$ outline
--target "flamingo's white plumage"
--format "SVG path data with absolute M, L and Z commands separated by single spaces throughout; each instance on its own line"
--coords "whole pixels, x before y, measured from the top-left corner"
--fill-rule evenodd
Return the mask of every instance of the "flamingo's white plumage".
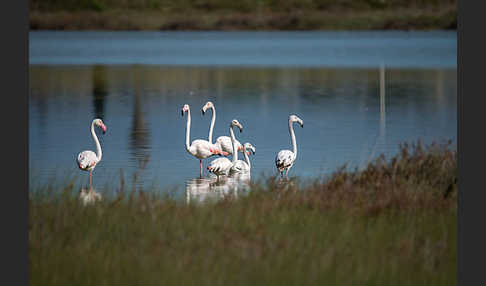
M 76 161 L 79 168 L 80 169 L 85 171 L 89 171 L 89 180 L 90 188 L 92 188 L 92 173 L 97 164 L 101 161 L 102 155 L 102 151 L 101 146 L 95 132 L 94 127 L 96 126 L 102 129 L 104 135 L 107 128 L 101 119 L 94 119 L 91 124 L 91 130 L 90 128 L 91 133 L 96 145 L 97 152 L 95 154 L 93 151 L 89 150 L 84 151 L 78 154 Z
M 228 136 L 219 136 L 216 140 L 214 144 L 218 146 L 221 150 L 226 152 L 230 155 L 234 154 L 233 153 L 233 150 L 231 138 Z M 216 113 L 214 104 L 210 101 L 209 101 L 203 106 L 202 111 L 203 116 L 207 110 L 207 109 L 211 109 L 212 111 L 212 117 L 209 132 L 208 140 L 211 144 L 212 142 L 212 135 L 216 117 Z M 239 152 L 243 152 L 243 147 L 241 143 L 237 140 L 236 141 L 237 149 Z
M 303 127 L 305 122 L 301 119 L 295 115 L 290 115 L 288 122 L 289 127 L 289 131 L 291 138 L 293 149 L 293 151 L 287 150 L 281 150 L 277 155 L 275 159 L 275 163 L 278 170 L 282 175 L 283 171 L 286 170 L 286 176 L 288 179 L 288 170 L 292 167 L 297 156 L 297 145 L 292 123 L 295 122 L 299 123 Z
M 181 113 L 183 117 L 185 112 L 187 112 L 186 135 L 185 142 L 185 146 L 188 153 L 194 156 L 200 160 L 200 175 L 202 178 L 202 159 L 210 157 L 214 155 L 221 155 L 228 156 L 227 152 L 222 151 L 221 148 L 213 144 L 206 140 L 198 139 L 194 140 L 191 144 L 189 144 L 190 140 L 190 131 L 191 121 L 190 108 L 188 104 L 185 104 L 182 109 Z
M 222 175 L 227 175 L 232 167 L 237 158 L 237 156 L 233 155 L 233 161 L 228 160 L 230 159 L 224 158 L 218 158 L 210 162 L 209 166 L 207 168 L 209 171 L 217 175 L 218 177 Z M 231 137 L 232 142 L 235 142 L 236 140 L 233 130 L 234 125 L 235 126 L 239 128 L 241 133 L 243 128 L 243 127 L 235 118 L 231 123 L 229 127 L 230 139 Z M 234 144 L 234 148 L 236 151 L 236 144 L 235 146 Z M 234 151 L 235 155 L 238 152 Z
M 239 160 L 237 158 L 238 154 L 236 153 L 235 152 L 233 165 L 231 168 L 230 172 L 233 173 L 249 173 L 251 168 L 251 164 L 248 155 L 249 151 L 247 150 L 251 150 L 255 155 L 256 151 L 256 150 L 254 146 L 252 146 L 249 142 L 245 143 L 243 148 L 244 150 L 243 154 L 244 152 L 245 161 Z

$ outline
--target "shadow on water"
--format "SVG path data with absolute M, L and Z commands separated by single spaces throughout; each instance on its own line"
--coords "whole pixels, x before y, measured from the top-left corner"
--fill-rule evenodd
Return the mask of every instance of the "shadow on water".
M 107 80 L 107 74 L 106 67 L 101 65 L 94 65 L 92 75 L 93 89 L 92 93 L 93 97 L 93 102 L 95 118 L 99 118 L 104 119 L 104 108 L 106 96 L 108 95 Z
M 191 179 L 186 182 L 186 203 L 201 203 L 213 201 L 214 202 L 228 197 L 236 199 L 239 195 L 243 195 L 249 191 L 251 179 L 250 173 L 245 174 L 236 174 L 228 176 L 221 176 L 219 180 L 215 177 L 197 178 Z

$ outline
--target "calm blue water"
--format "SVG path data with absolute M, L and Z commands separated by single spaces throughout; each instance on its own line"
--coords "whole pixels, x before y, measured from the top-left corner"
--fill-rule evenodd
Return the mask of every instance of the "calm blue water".
M 297 161 L 290 172 L 290 176 L 313 177 L 330 173 L 343 164 L 359 167 L 381 153 L 391 156 L 397 152 L 399 143 L 420 139 L 427 143 L 449 139 L 456 140 L 457 128 L 456 32 L 30 32 L 29 162 L 31 187 L 45 184 L 53 179 L 59 182 L 73 176 L 79 186 L 87 184 L 88 174 L 77 169 L 74 158 L 81 150 L 96 150 L 88 129 L 93 118 L 100 116 L 108 127 L 108 133 L 99 136 L 103 150 L 103 159 L 94 172 L 94 183 L 98 190 L 119 184 L 121 168 L 127 185 L 133 181 L 133 174 L 143 158 L 149 158 L 146 168 L 137 175 L 137 186 L 183 189 L 192 188 L 199 172 L 199 161 L 186 152 L 184 146 L 186 117 L 181 117 L 180 110 L 185 103 L 189 104 L 192 112 L 191 139 L 207 139 L 211 113 L 202 116 L 200 109 L 209 99 L 215 103 L 217 115 L 214 136 L 227 135 L 229 122 L 236 117 L 243 125 L 245 132 L 236 134 L 238 141 L 252 143 L 258 151 L 252 158 L 252 180 L 262 174 L 275 174 L 274 157 L 280 149 L 291 149 L 287 123 L 289 114 L 294 113 L 305 121 L 304 128 L 294 126 L 299 150 Z M 380 65 L 383 65 L 383 87 L 380 91 Z M 204 161 L 205 167 L 212 158 Z M 196 181 L 203 185 L 209 182 Z
M 316 32 L 309 32 L 30 32 L 29 53 L 30 64 L 67 65 L 91 65 L 95 64 L 108 65 L 127 65 L 132 64 L 149 65 L 228 66 L 326 67 L 374 68 L 383 63 L 389 67 L 410 68 L 456 68 L 457 60 L 457 36 L 455 32 L 446 31 L 422 32 L 398 32 L 394 31 L 372 32 Z

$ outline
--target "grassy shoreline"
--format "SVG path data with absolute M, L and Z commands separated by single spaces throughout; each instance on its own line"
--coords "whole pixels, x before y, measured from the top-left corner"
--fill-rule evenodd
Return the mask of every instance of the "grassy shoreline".
M 397 156 L 386 161 L 379 159 L 369 164 L 365 170 L 352 172 L 338 170 L 327 179 L 318 179 L 304 187 L 297 182 L 283 184 L 272 179 L 254 184 L 250 193 L 237 199 L 229 197 L 213 204 L 187 204 L 139 190 L 135 193 L 85 207 L 72 194 L 72 186 L 66 186 L 63 195 L 56 197 L 38 197 L 29 199 L 29 277 L 31 285 L 84 285 L 89 284 L 134 285 L 329 285 L 456 285 L 457 274 L 457 152 L 445 146 L 433 145 L 423 148 L 419 143 L 411 146 L 404 145 Z
M 98 11 L 91 9 L 31 9 L 29 13 L 30 30 L 185 30 L 340 30 L 436 30 L 457 29 L 457 3 L 447 3 L 439 6 L 393 6 L 376 9 L 353 7 L 333 7 L 325 9 L 314 9 L 307 7 L 280 9 L 270 9 L 252 10 L 225 8 L 203 9 L 192 7 L 177 9 L 129 9 L 122 7 L 107 8 Z

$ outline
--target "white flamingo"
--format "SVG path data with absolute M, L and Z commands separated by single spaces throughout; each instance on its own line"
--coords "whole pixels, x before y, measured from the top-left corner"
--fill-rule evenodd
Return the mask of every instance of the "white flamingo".
M 289 131 L 291 138 L 293 149 L 293 151 L 287 150 L 281 150 L 277 155 L 275 159 L 276 166 L 279 172 L 283 175 L 283 171 L 286 170 L 286 177 L 288 180 L 288 170 L 292 167 L 295 160 L 297 156 L 297 145 L 295 136 L 292 123 L 295 122 L 299 123 L 303 129 L 304 124 L 303 120 L 295 115 L 290 115 L 288 121 L 289 127 Z
M 84 151 L 78 154 L 77 159 L 77 164 L 80 169 L 85 171 L 89 171 L 89 180 L 90 188 L 92 188 L 92 173 L 97 164 L 101 161 L 102 153 L 101 146 L 94 130 L 95 125 L 96 126 L 102 129 L 104 135 L 107 128 L 101 119 L 94 119 L 91 124 L 91 133 L 96 145 L 96 149 L 97 149 L 96 153 L 90 150 Z
M 214 144 L 216 145 L 222 150 L 226 152 L 230 155 L 234 154 L 233 153 L 233 150 L 231 138 L 228 136 L 219 136 L 216 140 Z M 209 101 L 203 106 L 202 110 L 202 114 L 204 115 L 207 109 L 211 108 L 212 112 L 212 117 L 210 126 L 208 139 L 211 144 L 212 142 L 212 135 L 216 117 L 216 113 L 214 105 L 211 101 Z M 234 142 L 236 142 L 237 148 L 239 152 L 243 152 L 243 147 L 241 143 L 237 140 Z
M 233 160 L 231 161 L 227 158 L 218 158 L 210 162 L 210 163 L 207 168 L 209 171 L 217 175 L 219 180 L 219 176 L 223 175 L 227 175 L 232 167 L 234 162 L 236 162 L 237 158 L 237 156 L 233 155 Z M 229 127 L 230 139 L 231 137 L 232 142 L 235 142 L 236 140 L 233 130 L 233 127 L 236 126 L 240 129 L 240 132 L 242 132 L 243 127 L 235 118 L 231 123 Z M 237 146 L 233 144 L 235 151 Z M 237 153 L 236 151 L 235 154 Z
M 255 155 L 256 151 L 256 150 L 254 146 L 252 146 L 249 142 L 245 143 L 243 148 L 244 150 L 243 155 L 244 153 L 245 161 L 239 160 L 237 158 L 238 155 L 236 151 L 233 157 L 233 165 L 231 168 L 230 172 L 233 173 L 249 173 L 251 168 L 251 164 L 248 155 L 249 151 L 247 150 L 251 150 Z
M 219 147 L 213 144 L 206 140 L 198 139 L 192 141 L 191 145 L 189 145 L 190 139 L 190 129 L 191 121 L 190 108 L 188 104 L 185 104 L 182 109 L 181 113 L 183 117 L 185 112 L 187 112 L 187 118 L 186 133 L 185 146 L 188 153 L 194 156 L 200 160 L 200 175 L 202 178 L 202 159 L 210 157 L 214 155 L 221 155 L 228 156 L 227 152 L 222 151 Z

